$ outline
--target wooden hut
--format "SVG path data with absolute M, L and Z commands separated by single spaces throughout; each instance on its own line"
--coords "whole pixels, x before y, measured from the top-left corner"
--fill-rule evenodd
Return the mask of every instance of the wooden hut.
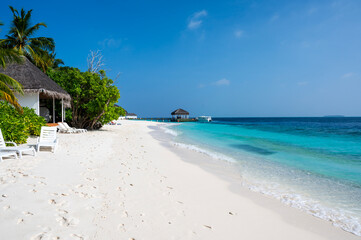
M 180 108 L 176 110 L 171 113 L 172 117 L 172 120 L 187 119 L 189 118 L 189 112 L 186 111 Z
M 11 77 L 23 85 L 24 95 L 15 94 L 21 106 L 35 109 L 35 113 L 44 117 L 49 121 L 55 123 L 55 101 L 57 100 L 61 101 L 61 121 L 64 121 L 65 113 L 65 107 L 71 107 L 71 96 L 55 82 L 33 64 L 26 58 L 24 58 L 24 62 L 21 64 L 12 63 L 7 65 L 6 69 L 0 68 L 0 72 Z M 49 104 L 51 109 L 48 108 Z

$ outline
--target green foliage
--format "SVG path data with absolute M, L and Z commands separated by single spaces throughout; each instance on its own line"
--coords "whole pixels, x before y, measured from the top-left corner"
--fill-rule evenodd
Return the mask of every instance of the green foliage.
M 36 33 L 41 27 L 48 27 L 45 23 L 41 22 L 34 25 L 31 25 L 32 10 L 26 11 L 23 8 L 19 11 L 10 6 L 9 6 L 12 13 L 13 17 L 9 31 L 5 39 L 1 39 L 0 42 L 1 48 L 18 50 L 21 54 L 25 56 L 38 67 L 45 72 L 48 67 L 54 66 L 56 60 L 55 57 L 55 42 L 52 38 L 44 37 L 33 37 Z
M 46 123 L 44 118 L 35 114 L 34 110 L 27 107 L 23 107 L 23 113 L 21 113 L 14 108 L 6 102 L 0 101 L 0 128 L 4 137 L 5 141 L 13 141 L 20 144 L 26 143 L 27 139 L 29 135 L 34 135 L 39 136 L 41 127 L 45 125 Z
M 118 88 L 114 84 L 113 80 L 107 77 L 104 71 L 100 71 L 99 73 L 83 72 L 76 68 L 64 67 L 54 69 L 49 69 L 47 73 L 50 78 L 51 78 L 70 94 L 72 98 L 72 109 L 70 117 L 67 111 L 66 119 L 71 120 L 71 124 L 76 127 L 80 128 L 95 129 L 104 124 L 112 120 L 117 119 L 120 115 L 124 115 L 124 110 L 121 108 L 114 105 L 120 97 Z
M 2 73 L 0 73 L 0 100 L 3 100 L 8 102 L 18 109 L 18 111 L 22 111 L 22 108 L 18 102 L 14 94 L 14 91 L 23 94 L 23 90 L 21 84 L 19 83 L 14 79 Z M 3 48 L 1 44 L 0 45 L 0 68 L 6 68 L 7 63 L 21 63 L 23 60 L 18 50 L 12 48 L 10 49 Z M 0 21 L 0 26 L 4 25 Z

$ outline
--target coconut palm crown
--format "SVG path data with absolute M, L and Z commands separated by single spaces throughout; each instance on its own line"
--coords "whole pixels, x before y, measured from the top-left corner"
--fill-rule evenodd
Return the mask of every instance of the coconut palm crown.
M 43 37 L 33 37 L 37 31 L 42 27 L 48 27 L 45 23 L 41 22 L 31 26 L 31 18 L 32 10 L 26 12 L 23 8 L 19 13 L 19 11 L 10 6 L 10 8 L 13 14 L 13 18 L 9 32 L 5 39 L 0 40 L 0 46 L 7 48 L 12 48 L 17 50 L 45 72 L 47 68 L 53 65 L 54 60 L 49 61 L 49 57 L 51 59 L 55 49 L 55 44 L 53 38 Z

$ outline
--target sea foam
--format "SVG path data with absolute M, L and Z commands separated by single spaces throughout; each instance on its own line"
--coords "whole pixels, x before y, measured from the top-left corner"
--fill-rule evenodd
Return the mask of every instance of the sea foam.
M 267 187 L 266 185 L 262 184 L 251 183 L 246 181 L 242 181 L 242 185 L 246 187 L 252 191 L 260 193 L 274 198 L 289 206 L 299 209 L 308 213 L 314 216 L 325 220 L 331 222 L 334 226 L 339 227 L 346 231 L 350 232 L 356 235 L 361 236 L 361 223 L 359 218 L 354 216 L 346 211 L 341 209 L 335 208 L 326 207 L 321 203 L 310 198 L 305 197 L 300 194 L 283 192 L 278 189 L 274 188 Z
M 220 160 L 231 162 L 236 162 L 235 159 L 232 158 L 219 153 L 214 152 L 198 147 L 194 145 L 181 143 L 175 142 L 171 142 L 173 145 L 184 149 L 188 149 L 196 152 L 204 154 L 215 159 Z
M 331 222 L 334 226 L 339 227 L 346 231 L 350 232 L 356 235 L 361 236 L 361 224 L 359 218 L 355 217 L 343 210 L 339 209 L 335 209 L 327 207 L 320 203 L 310 198 L 306 198 L 300 194 L 293 193 L 289 193 L 282 191 L 280 187 L 275 185 L 272 187 L 266 185 L 268 184 L 247 181 L 246 179 L 242 178 L 242 185 L 247 188 L 254 192 L 257 192 L 271 197 L 276 199 L 280 201 L 284 204 L 301 210 L 306 212 L 314 216 L 325 220 Z M 170 142 L 174 146 L 204 154 L 214 159 L 231 162 L 233 163 L 237 162 L 234 158 L 224 155 L 220 153 L 210 151 L 194 145 L 176 142 Z
M 164 126 L 161 126 L 160 129 L 166 133 L 171 135 L 174 136 L 178 136 L 179 135 L 177 131 L 176 133 L 176 131 Z
M 246 175 L 242 169 L 246 166 L 236 164 L 235 167 L 240 167 L 242 171 L 240 173 L 241 184 L 252 191 L 260 193 L 269 196 L 278 200 L 284 204 L 301 210 L 307 213 L 330 222 L 335 226 L 336 226 L 361 237 L 361 224 L 359 216 L 343 208 L 336 207 L 327 205 L 327 204 L 308 196 L 309 194 L 305 193 L 302 191 L 295 191 L 291 188 L 282 184 L 285 182 L 274 182 L 266 181 L 256 178 L 257 174 L 250 172 Z M 175 124 L 168 124 L 161 127 L 164 132 L 175 137 L 171 144 L 178 147 L 201 153 L 214 159 L 235 163 L 240 163 L 239 158 L 248 161 L 249 155 L 242 155 L 230 157 L 224 154 L 201 147 L 197 145 L 177 142 L 177 136 L 184 134 L 183 131 L 169 129 Z M 249 162 L 258 162 L 250 158 Z

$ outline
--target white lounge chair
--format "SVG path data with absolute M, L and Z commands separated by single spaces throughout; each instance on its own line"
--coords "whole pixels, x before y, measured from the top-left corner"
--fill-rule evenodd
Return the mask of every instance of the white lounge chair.
M 64 133 L 75 133 L 75 131 L 71 129 L 66 128 L 64 124 L 62 122 L 58 122 L 58 126 L 57 127 L 59 130 L 59 132 Z
M 85 129 L 79 129 L 72 127 L 71 127 L 65 122 L 63 122 L 63 124 L 67 129 L 72 130 L 76 132 L 87 132 L 87 130 Z
M 4 160 L 3 159 L 3 157 L 9 157 L 14 156 L 15 159 L 17 159 L 17 155 L 16 152 L 12 151 L 0 151 L 0 161 Z
M 57 133 L 57 127 L 47 127 L 43 126 L 42 128 L 41 126 L 41 132 L 40 137 L 37 138 L 37 151 L 39 151 L 41 146 L 46 147 L 52 147 L 52 152 L 55 152 L 56 149 L 58 144 L 58 141 L 56 133 Z
M 34 147 L 30 146 L 16 146 L 18 145 L 14 142 L 5 142 L 0 128 L 0 151 L 3 152 L 9 151 L 12 152 L 16 152 L 19 156 L 19 158 L 22 158 L 22 153 L 25 152 L 32 152 L 34 156 L 36 155 L 36 151 L 35 151 Z M 14 146 L 6 146 L 6 144 L 11 144 Z

